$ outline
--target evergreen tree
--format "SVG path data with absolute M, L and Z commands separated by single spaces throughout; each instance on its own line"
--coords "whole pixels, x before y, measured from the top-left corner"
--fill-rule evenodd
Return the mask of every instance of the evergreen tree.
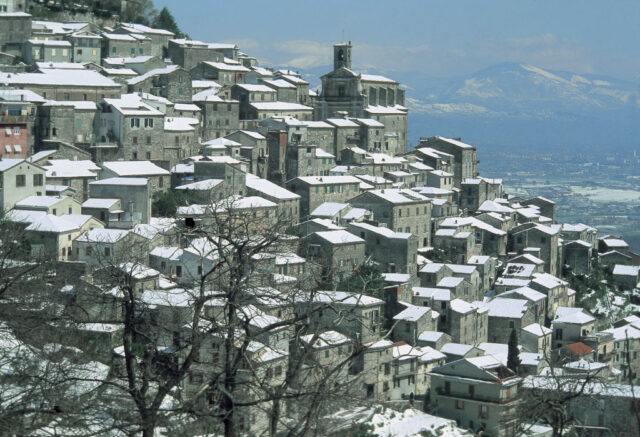
M 519 356 L 518 343 L 517 335 L 515 329 L 512 329 L 508 343 L 508 350 L 507 367 L 517 373 L 521 364 L 521 360 Z
M 152 27 L 167 30 L 174 33 L 178 37 L 182 37 L 183 35 L 178 26 L 173 16 L 167 7 L 163 7 L 153 21 Z

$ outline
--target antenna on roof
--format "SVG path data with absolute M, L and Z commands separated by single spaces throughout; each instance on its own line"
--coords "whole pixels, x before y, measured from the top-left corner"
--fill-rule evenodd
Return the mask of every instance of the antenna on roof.
M 344 31 L 345 32 L 343 28 L 342 30 L 342 41 L 343 43 L 345 39 L 344 35 Z

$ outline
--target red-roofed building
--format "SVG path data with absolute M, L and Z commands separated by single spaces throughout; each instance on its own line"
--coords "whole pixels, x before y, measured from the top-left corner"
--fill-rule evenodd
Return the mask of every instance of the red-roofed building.
M 571 361 L 579 360 L 580 359 L 595 360 L 595 350 L 589 346 L 582 342 L 577 342 L 568 344 L 563 348 L 561 350 L 561 355 Z

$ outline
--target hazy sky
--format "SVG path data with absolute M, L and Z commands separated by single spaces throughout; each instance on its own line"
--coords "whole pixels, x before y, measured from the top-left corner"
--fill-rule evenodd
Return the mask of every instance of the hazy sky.
M 640 80 L 640 0 L 561 0 L 547 1 L 505 0 L 434 1 L 420 0 L 379 1 L 375 0 L 274 1 L 154 0 L 156 7 L 168 6 L 181 27 L 191 38 L 211 42 L 236 42 L 244 52 L 258 58 L 263 65 L 309 68 L 331 64 L 332 44 L 344 39 L 354 43 L 353 61 L 358 70 L 421 72 L 431 76 L 448 76 L 470 73 L 499 62 L 526 62 L 543 68 L 567 70 L 578 73 L 595 73 Z

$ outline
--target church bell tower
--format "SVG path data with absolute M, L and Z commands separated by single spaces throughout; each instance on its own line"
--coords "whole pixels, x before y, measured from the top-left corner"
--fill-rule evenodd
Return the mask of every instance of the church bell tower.
M 350 40 L 348 43 L 334 44 L 334 70 L 344 67 L 351 69 L 351 52 L 352 46 Z

